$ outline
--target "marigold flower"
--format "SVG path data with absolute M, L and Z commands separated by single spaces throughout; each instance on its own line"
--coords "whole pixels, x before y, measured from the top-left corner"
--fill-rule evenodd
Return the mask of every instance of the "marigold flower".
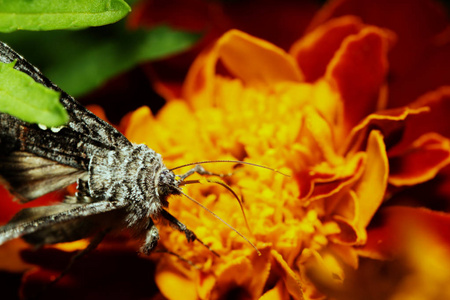
M 198 208 L 183 200 L 171 200 L 171 211 L 197 232 L 200 237 L 222 255 L 219 260 L 199 246 L 185 247 L 180 234 L 164 230 L 162 242 L 166 248 L 202 266 L 201 270 L 191 270 L 167 257 L 157 264 L 156 281 L 164 296 L 175 299 L 181 295 L 171 287 L 178 284 L 187 288 L 181 292 L 190 298 L 219 298 L 228 295 L 284 299 L 291 297 L 295 299 L 323 297 L 317 287 L 343 287 L 347 266 L 358 269 L 358 255 L 386 258 L 371 242 L 373 238 L 366 230 L 374 215 L 397 188 L 416 185 L 434 178 L 450 161 L 448 133 L 442 114 L 449 111 L 445 100 L 450 90 L 445 87 L 429 93 L 408 106 L 393 109 L 387 92 L 388 54 L 396 41 L 396 35 L 391 31 L 365 24 L 357 17 L 345 16 L 322 23 L 292 46 L 289 54 L 267 42 L 238 31 L 229 31 L 195 61 L 183 86 L 183 99 L 172 99 L 154 119 L 145 107 L 132 114 L 126 133 L 131 140 L 145 142 L 165 155 L 167 163 L 174 166 L 190 161 L 209 159 L 240 159 L 271 166 L 292 174 L 293 180 L 260 170 L 245 168 L 230 179 L 232 186 L 243 195 L 247 216 L 252 233 L 246 233 L 261 251 L 263 256 L 258 257 L 249 246 Z M 215 187 L 188 186 L 186 192 L 198 199 L 207 194 L 204 203 L 241 231 L 246 226 L 231 197 Z M 224 166 L 214 166 L 219 171 L 228 172 Z M 419 215 L 425 212 L 421 209 L 416 209 Z
M 408 130 L 422 118 L 427 118 L 434 112 L 444 88 L 407 107 L 387 110 L 386 83 L 388 50 L 395 41 L 395 36 L 391 31 L 366 25 L 354 17 L 343 17 L 326 23 L 296 43 L 289 54 L 267 42 L 238 31 L 229 31 L 195 61 L 183 86 L 183 99 L 170 101 L 154 119 L 147 108 L 142 108 L 131 115 L 126 134 L 132 141 L 143 142 L 165 155 L 167 164 L 174 166 L 190 161 L 209 159 L 239 159 L 271 166 L 292 174 L 295 180 L 264 171 L 245 168 L 230 179 L 233 187 L 243 194 L 247 216 L 252 233 L 246 233 L 262 252 L 261 258 L 245 243 L 195 205 L 181 199 L 171 201 L 171 212 L 196 232 L 204 241 L 221 254 L 220 260 L 198 245 L 187 247 L 179 233 L 163 230 L 161 241 L 166 248 L 202 266 L 202 270 L 191 270 L 170 258 L 161 259 L 156 272 L 156 281 L 163 295 L 171 299 L 184 298 L 218 298 L 228 295 L 286 299 L 290 296 L 296 299 L 319 297 L 320 293 L 308 278 L 321 273 L 321 280 L 328 278 L 327 284 L 341 284 L 345 278 L 344 265 L 358 267 L 358 247 L 367 243 L 367 226 L 386 197 L 388 183 L 399 186 L 416 184 L 430 179 L 449 162 L 448 140 L 435 132 L 418 135 L 414 131 L 414 140 L 408 140 Z M 241 231 L 246 226 L 232 197 L 215 187 L 189 186 L 185 192 L 198 199 L 207 194 L 203 202 Z M 317 47 L 327 41 L 330 34 L 336 36 L 322 59 L 322 75 L 312 82 L 308 67 L 299 68 L 296 63 L 315 61 Z M 397 135 L 400 130 L 405 131 L 405 137 L 402 141 Z M 180 285 L 187 288 L 179 292 L 172 287 Z M 227 172 L 225 166 L 215 166 L 218 171 Z M 411 166 L 410 161 L 422 162 Z

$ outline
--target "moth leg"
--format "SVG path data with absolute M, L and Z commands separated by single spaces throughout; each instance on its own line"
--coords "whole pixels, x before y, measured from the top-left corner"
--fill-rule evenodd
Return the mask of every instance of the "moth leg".
M 159 232 L 152 219 L 150 217 L 149 219 L 149 223 L 146 228 L 147 232 L 146 233 L 145 241 L 143 245 L 140 249 L 140 252 L 146 255 L 149 255 L 156 246 L 158 242 L 159 238 Z
M 206 247 L 209 250 L 215 255 L 219 257 L 221 256 L 218 253 L 213 250 L 196 236 L 194 232 L 190 230 L 181 222 L 172 215 L 165 210 L 162 210 L 161 213 L 164 218 L 169 221 L 172 227 L 185 234 L 188 241 L 189 242 L 195 241 L 196 240 Z
M 152 252 L 157 253 L 163 253 L 167 254 L 172 255 L 185 262 L 193 267 L 197 269 L 201 269 L 197 266 L 191 261 L 173 252 L 166 249 L 155 249 L 159 239 L 159 232 L 152 219 L 150 217 L 149 219 L 149 223 L 146 228 L 147 232 L 144 245 L 140 248 L 140 252 L 146 255 L 148 255 Z
M 202 175 L 216 176 L 222 178 L 230 176 L 234 174 L 234 172 L 229 173 L 225 174 L 215 173 L 208 171 L 201 165 L 195 165 L 195 167 L 191 169 L 184 174 L 183 175 L 179 175 L 180 179 L 183 180 L 192 175 L 195 173 Z

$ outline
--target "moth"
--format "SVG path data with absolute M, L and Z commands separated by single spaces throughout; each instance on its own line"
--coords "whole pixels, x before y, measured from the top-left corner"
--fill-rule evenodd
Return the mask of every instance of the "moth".
M 182 192 L 181 186 L 191 183 L 185 179 L 196 172 L 207 175 L 212 175 L 198 164 L 186 173 L 178 176 L 164 165 L 161 155 L 145 145 L 134 144 L 109 124 L 100 119 L 55 85 L 37 69 L 7 45 L 0 42 L 0 61 L 4 63 L 16 62 L 14 68 L 33 78 L 36 82 L 61 93 L 60 101 L 69 114 L 69 122 L 61 128 L 44 128 L 36 124 L 30 124 L 8 114 L 0 113 L 0 176 L 3 184 L 22 202 L 27 202 L 76 182 L 78 191 L 75 195 L 66 197 L 63 202 L 54 205 L 22 209 L 9 223 L 0 228 L 0 244 L 20 236 L 29 243 L 37 246 L 78 240 L 88 237 L 93 237 L 86 251 L 95 248 L 105 235 L 112 231 L 128 227 L 143 241 L 140 251 L 148 255 L 157 245 L 159 234 L 154 222 L 155 218 L 165 218 L 172 227 L 184 233 L 189 242 L 196 240 L 203 244 L 194 233 L 167 211 L 169 196 L 183 194 L 206 209 L 204 206 Z

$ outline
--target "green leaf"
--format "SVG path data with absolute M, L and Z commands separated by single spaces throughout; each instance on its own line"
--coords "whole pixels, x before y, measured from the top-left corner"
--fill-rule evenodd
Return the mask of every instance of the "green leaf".
M 201 34 L 173 30 L 165 26 L 158 27 L 151 30 L 126 31 L 121 23 L 112 26 L 93 28 L 81 31 L 22 32 L 17 32 L 12 35 L 8 34 L 1 34 L 0 39 L 7 43 L 19 52 L 28 60 L 39 67 L 46 76 L 71 95 L 78 97 L 98 87 L 112 77 L 130 69 L 141 62 L 157 60 L 182 51 L 190 47 L 200 38 Z
M 34 81 L 31 77 L 24 73 L 14 69 L 15 62 L 7 64 L 0 62 L 0 111 L 14 116 L 26 122 L 41 124 L 50 127 L 55 127 L 63 125 L 68 122 L 68 114 L 62 105 L 59 100 L 60 93 L 44 86 Z
M 68 62 L 64 57 L 64 62 L 55 63 L 46 70 L 49 77 L 54 79 L 61 78 L 58 82 L 63 89 L 75 95 L 81 95 L 101 85 L 108 79 L 131 68 L 140 62 L 155 60 L 186 49 L 198 40 L 199 35 L 185 32 L 175 31 L 167 27 L 160 27 L 149 31 L 136 31 L 129 34 L 119 36 L 115 39 L 106 41 L 102 40 L 93 41 L 83 46 L 79 42 L 72 50 L 74 54 Z
M 127 3 L 122 0 L 29 0 L 0 0 L 0 32 L 9 32 L 19 30 L 31 30 L 35 31 L 42 30 L 71 29 L 82 28 L 92 26 L 99 26 L 116 22 L 124 17 L 131 10 Z

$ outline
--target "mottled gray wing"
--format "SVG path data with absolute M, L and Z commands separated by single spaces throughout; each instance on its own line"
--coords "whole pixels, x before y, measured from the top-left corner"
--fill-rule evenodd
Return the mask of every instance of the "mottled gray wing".
M 30 241 L 36 244 L 44 244 L 48 243 L 66 241 L 79 239 L 85 232 L 76 233 L 74 230 L 78 228 L 77 226 L 72 227 L 67 227 L 65 233 L 69 236 L 60 235 L 45 237 L 45 232 L 49 230 L 55 233 L 55 230 L 60 230 L 59 234 L 64 234 L 64 224 L 70 224 L 71 221 L 81 220 L 88 217 L 112 211 L 117 211 L 125 206 L 125 202 L 111 201 L 101 201 L 97 202 L 84 204 L 66 204 L 64 203 L 52 206 L 30 208 L 20 211 L 9 223 L 4 226 L 0 227 L 0 245 L 9 240 L 22 236 L 27 236 Z
M 61 92 L 61 96 L 60 101 L 66 109 L 70 116 L 70 120 L 67 126 L 75 132 L 81 135 L 88 136 L 92 140 L 109 147 L 119 147 L 131 144 L 121 133 L 107 123 L 96 116 L 81 105 L 72 97 L 63 91 L 42 74 L 39 69 L 38 69 L 27 61 L 24 58 L 3 42 L 0 42 L 0 61 L 6 63 L 17 61 L 14 68 L 25 73 L 33 78 L 36 82 L 40 83 L 49 88 Z
M 35 199 L 55 190 L 61 189 L 69 185 L 82 177 L 87 172 L 61 164 L 55 163 L 54 161 L 25 152 L 15 151 L 6 155 L 0 156 L 0 180 L 8 189 L 12 193 L 23 202 Z
M 47 193 L 61 188 L 75 181 L 87 171 L 90 159 L 97 150 L 111 150 L 132 145 L 121 133 L 86 109 L 73 98 L 60 89 L 48 79 L 35 67 L 4 43 L 0 42 L 0 61 L 6 63 L 17 61 L 14 68 L 25 73 L 30 76 L 37 82 L 51 89 L 61 92 L 60 101 L 66 109 L 70 118 L 68 124 L 59 130 L 50 129 L 44 130 L 35 124 L 30 124 L 4 113 L 0 113 L 0 174 L 2 180 L 11 191 L 24 202 L 34 199 Z

